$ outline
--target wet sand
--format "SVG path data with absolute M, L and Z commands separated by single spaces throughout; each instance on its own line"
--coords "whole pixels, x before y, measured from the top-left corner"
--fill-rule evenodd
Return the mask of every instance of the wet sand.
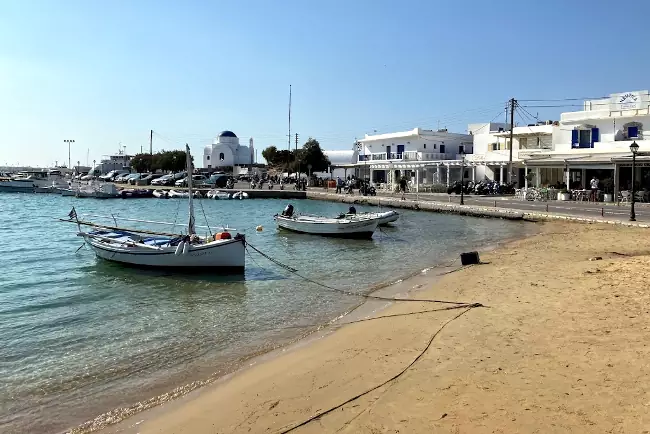
M 399 302 L 369 316 L 393 316 L 340 326 L 335 332 L 323 334 L 210 385 L 103 430 L 108 433 L 266 433 L 295 432 L 315 433 L 438 432 L 448 433 L 573 432 L 648 432 L 650 425 L 650 344 L 649 321 L 650 233 L 645 229 L 569 223 L 544 224 L 542 234 L 513 242 L 481 256 L 485 264 L 465 268 L 438 278 L 424 273 L 401 283 L 407 287 L 420 287 L 411 297 L 479 303 L 484 307 L 437 310 L 455 306 L 441 303 Z M 400 315 L 425 310 L 438 311 Z

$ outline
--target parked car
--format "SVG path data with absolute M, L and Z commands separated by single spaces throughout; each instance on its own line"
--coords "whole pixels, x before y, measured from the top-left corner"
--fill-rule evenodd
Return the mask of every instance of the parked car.
M 244 181 L 249 182 L 251 179 L 250 175 L 246 174 L 241 174 L 243 175 L 239 175 L 238 180 L 240 181 Z
M 139 180 L 145 183 L 145 185 L 150 185 L 154 181 L 162 177 L 164 175 L 160 174 L 143 174 L 143 178 L 142 176 Z
M 225 174 L 220 174 L 214 173 L 216 174 L 211 175 L 205 183 L 210 185 L 211 187 L 218 188 L 225 188 L 228 180 L 231 177 Z
M 138 181 L 145 177 L 149 175 L 149 173 L 136 173 L 138 174 L 133 174 L 133 176 L 129 177 L 127 181 L 129 185 L 136 185 L 137 181 Z
M 99 178 L 100 180 L 109 182 L 111 181 L 115 181 L 115 178 L 126 174 L 129 174 L 130 172 L 126 170 L 114 170 L 109 172 L 105 175 L 100 176 Z
M 193 185 L 197 185 L 196 186 L 207 183 L 208 179 L 205 175 L 192 175 Z M 187 185 L 187 177 L 175 181 L 174 185 L 177 187 L 186 187 Z
M 160 177 L 151 181 L 151 185 L 160 185 L 158 186 L 166 185 L 167 181 L 174 178 L 172 174 L 165 174 L 167 175 L 163 175 Z
M 114 182 L 119 183 L 127 182 L 127 179 L 134 175 L 130 173 L 126 173 L 115 177 L 116 178 L 112 181 Z
M 81 177 L 80 180 L 85 181 L 87 181 L 95 179 L 95 176 L 90 174 L 88 174 Z

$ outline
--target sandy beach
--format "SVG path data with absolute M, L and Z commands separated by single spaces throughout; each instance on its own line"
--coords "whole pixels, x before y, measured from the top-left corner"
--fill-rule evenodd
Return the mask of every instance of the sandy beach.
M 650 274 L 650 231 L 619 226 L 557 223 L 543 225 L 540 234 L 510 243 L 480 257 L 485 264 L 468 267 L 437 278 L 430 273 L 419 275 L 401 283 L 417 290 L 410 297 L 482 304 L 475 308 L 442 303 L 398 302 L 374 315 L 387 317 L 338 326 L 336 331 L 243 370 L 222 381 L 106 428 L 103 433 L 272 433 L 294 432 L 315 433 L 413 433 L 417 432 L 528 433 L 635 433 L 650 432 L 650 345 L 647 280 Z

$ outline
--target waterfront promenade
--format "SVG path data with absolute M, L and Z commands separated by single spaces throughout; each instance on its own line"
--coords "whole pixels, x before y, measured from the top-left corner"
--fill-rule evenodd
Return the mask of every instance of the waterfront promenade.
M 464 196 L 464 207 L 460 207 L 460 196 L 454 194 L 450 195 L 443 193 L 407 193 L 403 202 L 400 194 L 388 194 L 380 193 L 373 197 L 356 194 L 352 195 L 334 194 L 332 190 L 310 189 L 308 196 L 313 199 L 330 200 L 339 200 L 347 202 L 362 201 L 367 201 L 375 204 L 379 202 L 387 206 L 392 205 L 398 207 L 412 208 L 415 203 L 427 203 L 438 204 L 449 212 L 458 212 L 464 208 L 466 214 L 477 215 L 491 210 L 497 213 L 515 215 L 520 214 L 531 219 L 539 219 L 543 220 L 542 216 L 557 217 L 562 217 L 629 224 L 630 205 L 625 203 L 621 204 L 597 202 L 526 201 L 509 196 L 490 197 L 478 196 Z M 650 225 L 650 204 L 644 203 L 635 203 L 636 225 Z M 419 208 L 427 210 L 425 206 Z

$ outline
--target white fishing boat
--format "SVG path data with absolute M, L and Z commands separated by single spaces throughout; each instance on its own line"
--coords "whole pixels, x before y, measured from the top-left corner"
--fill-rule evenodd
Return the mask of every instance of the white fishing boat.
M 132 219 L 125 219 L 113 216 L 107 217 L 113 219 L 115 226 L 109 226 L 85 221 L 79 219 L 74 208 L 69 215 L 70 219 L 64 221 L 77 223 L 79 227 L 78 236 L 83 237 L 86 243 L 95 253 L 97 257 L 127 265 L 171 269 L 184 269 L 224 270 L 242 272 L 245 265 L 245 237 L 237 233 L 234 237 L 228 232 L 228 228 L 222 228 L 222 232 L 214 233 L 201 237 L 196 234 L 191 179 L 188 179 L 188 188 L 189 220 L 186 233 L 176 234 L 137 229 L 122 228 L 117 226 L 117 220 L 123 220 L 145 223 L 178 226 L 171 223 Z M 188 146 L 186 146 L 188 172 L 191 173 L 192 165 Z M 82 231 L 81 227 L 91 227 L 91 231 Z
M 69 189 L 69 183 L 63 180 L 54 180 L 50 186 L 42 187 L 34 187 L 34 192 L 37 193 L 62 194 L 60 193 L 64 190 Z
M 215 190 L 210 190 L 206 195 L 207 198 L 212 199 L 220 199 L 224 200 L 231 199 L 231 194 L 223 191 Z
M 61 190 L 61 194 L 64 196 L 72 196 L 80 198 L 95 198 L 100 199 L 119 198 L 120 194 L 114 184 L 110 183 L 98 182 L 91 181 L 87 184 L 77 184 L 68 189 Z
M 190 193 L 188 191 L 170 190 L 168 192 L 168 197 L 171 198 L 188 198 L 190 197 Z M 192 193 L 192 197 L 195 198 L 201 198 L 202 196 L 200 192 L 197 191 Z
M 248 199 L 249 197 L 248 193 L 242 191 L 238 191 L 232 195 L 232 199 L 240 199 L 238 200 Z
M 355 216 L 349 216 L 345 215 L 339 218 L 333 218 L 305 215 L 293 215 L 293 205 L 288 205 L 285 209 L 282 214 L 275 216 L 278 227 L 284 229 L 296 232 L 316 235 L 347 238 L 371 238 L 379 223 L 378 219 L 372 219 Z
M 382 212 L 366 212 L 358 213 L 355 215 L 362 218 L 377 219 L 379 226 L 384 226 L 394 222 L 399 219 L 399 213 L 393 210 Z

